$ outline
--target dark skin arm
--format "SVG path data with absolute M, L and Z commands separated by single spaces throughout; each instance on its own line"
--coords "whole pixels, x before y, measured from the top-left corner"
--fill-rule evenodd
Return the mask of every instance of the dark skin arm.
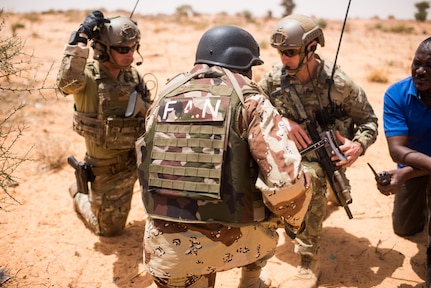
M 382 194 L 387 196 L 395 193 L 400 190 L 402 185 L 408 180 L 416 177 L 423 176 L 429 174 L 425 171 L 416 169 L 410 166 L 407 166 L 400 169 L 396 169 L 388 171 L 391 177 L 391 181 L 389 185 L 387 185 L 383 186 L 377 183 L 377 185 L 376 183 L 378 189 Z
M 388 145 L 390 154 L 394 162 L 405 165 L 406 167 L 399 169 L 391 170 L 388 172 L 391 176 L 391 181 L 389 185 L 383 186 L 377 183 L 377 187 L 380 192 L 385 195 L 395 194 L 407 180 L 417 177 L 431 174 L 431 157 L 407 147 L 408 140 L 408 136 L 393 136 L 387 138 Z
M 393 136 L 387 138 L 388 145 L 390 154 L 392 158 L 395 163 L 399 163 L 406 166 L 411 166 L 417 169 L 422 170 L 426 170 L 427 174 L 431 174 L 431 157 L 412 149 L 408 148 L 408 136 Z

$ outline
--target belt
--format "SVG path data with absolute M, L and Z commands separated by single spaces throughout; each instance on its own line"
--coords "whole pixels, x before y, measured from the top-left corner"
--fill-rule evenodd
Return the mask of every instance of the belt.
M 85 162 L 91 165 L 93 174 L 94 176 L 107 175 L 113 175 L 127 168 L 133 164 L 136 164 L 136 157 L 133 151 L 128 151 L 119 154 L 115 157 L 106 159 L 95 158 L 88 155 L 87 154 L 85 158 Z

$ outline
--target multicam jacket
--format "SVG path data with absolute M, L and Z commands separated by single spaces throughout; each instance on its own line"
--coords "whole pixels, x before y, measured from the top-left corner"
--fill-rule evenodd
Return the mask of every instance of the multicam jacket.
M 136 91 L 148 108 L 150 102 L 150 95 L 137 71 L 134 67 L 121 71 L 117 79 L 113 78 L 103 65 L 98 61 L 86 63 L 90 49 L 72 45 L 66 45 L 60 70 L 58 74 L 57 84 L 61 92 L 65 95 L 74 94 L 75 107 L 73 127 L 76 132 L 85 138 L 88 155 L 97 158 L 111 158 L 126 150 L 133 150 L 136 139 L 143 134 L 145 127 L 145 113 L 139 114 L 135 117 L 126 118 L 125 114 L 131 93 Z
M 324 61 L 317 55 L 316 56 L 320 62 L 315 79 L 302 85 L 296 78 L 282 73 L 282 64 L 274 65 L 273 69 L 264 76 L 259 85 L 268 96 L 272 103 L 277 108 L 281 115 L 298 123 L 306 131 L 306 122 L 318 120 L 318 116 L 327 111 L 330 106 L 329 98 L 335 104 L 336 110 L 334 114 L 327 116 L 334 122 L 332 127 L 325 127 L 329 129 L 339 130 L 342 135 L 347 138 L 358 142 L 362 145 L 364 153 L 367 148 L 375 142 L 378 132 L 378 120 L 362 88 L 355 84 L 341 69 L 337 68 L 334 74 L 334 81 L 331 87 L 330 93 L 328 96 L 329 84 L 333 65 Z M 319 133 L 322 132 L 322 127 L 318 127 Z M 284 78 L 284 83 L 280 83 L 282 78 Z M 282 84 L 286 86 L 281 88 Z
M 286 218 L 291 225 L 298 228 L 308 207 L 309 195 L 304 186 L 301 158 L 293 142 L 287 138 L 287 131 L 280 116 L 265 96 L 260 94 L 256 84 L 239 74 L 229 77 L 226 73 L 231 71 L 215 66 L 210 68 L 206 65 L 196 65 L 189 75 L 195 72 L 196 76 L 187 78 L 184 74 L 172 80 L 166 87 L 175 86 L 158 98 L 147 120 L 146 134 L 137 141 L 138 162 L 143 201 L 149 215 L 154 218 L 187 223 L 221 223 L 229 225 L 244 225 L 264 220 L 268 214 L 268 208 L 273 212 Z M 244 101 L 233 87 L 232 80 L 238 82 Z M 177 81 L 179 85 L 172 85 Z

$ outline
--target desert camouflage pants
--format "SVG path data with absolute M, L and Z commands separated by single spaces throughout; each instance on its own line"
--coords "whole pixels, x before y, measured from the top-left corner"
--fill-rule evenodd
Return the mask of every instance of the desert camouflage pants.
M 326 215 L 327 201 L 326 192 L 326 179 L 323 171 L 318 162 L 308 162 L 304 161 L 303 163 L 311 177 L 313 188 L 311 201 L 306 215 L 304 219 L 305 229 L 296 236 L 295 252 L 304 255 L 317 256 L 320 248 L 321 237 L 323 226 L 323 221 Z
M 277 222 L 270 220 L 250 225 L 238 227 L 225 226 L 217 223 L 199 224 L 173 222 L 147 218 L 144 236 L 144 261 L 147 269 L 152 276 L 158 287 L 170 288 L 177 287 L 189 287 L 198 288 L 214 286 L 216 273 L 238 267 L 246 267 L 250 269 L 259 269 L 265 266 L 267 260 L 273 256 L 278 242 Z
M 154 282 L 158 287 L 163 288 L 177 288 L 181 287 L 194 288 L 211 288 L 215 287 L 216 273 L 212 273 L 204 275 L 175 278 L 163 278 L 155 277 L 153 278 Z
M 115 173 L 108 173 L 101 175 L 96 174 L 89 190 L 89 194 L 77 193 L 74 198 L 76 210 L 83 218 L 87 225 L 97 234 L 103 236 L 113 236 L 121 234 L 124 229 L 130 209 L 134 186 L 137 179 L 137 170 L 136 161 L 132 158 L 123 163 L 124 169 Z

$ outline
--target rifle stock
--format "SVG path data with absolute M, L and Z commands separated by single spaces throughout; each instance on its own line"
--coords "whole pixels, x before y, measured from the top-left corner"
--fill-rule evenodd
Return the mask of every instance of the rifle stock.
M 313 143 L 310 147 L 301 151 L 301 156 L 311 151 L 315 151 L 319 159 L 319 162 L 323 169 L 334 195 L 339 203 L 345 210 L 349 219 L 354 218 L 348 206 L 352 201 L 349 182 L 345 175 L 344 171 L 340 167 L 336 166 L 330 156 L 333 150 L 340 159 L 346 159 L 344 155 L 338 148 L 333 130 L 325 131 L 323 137 L 320 136 L 314 123 L 308 121 L 307 126 L 308 132 Z

